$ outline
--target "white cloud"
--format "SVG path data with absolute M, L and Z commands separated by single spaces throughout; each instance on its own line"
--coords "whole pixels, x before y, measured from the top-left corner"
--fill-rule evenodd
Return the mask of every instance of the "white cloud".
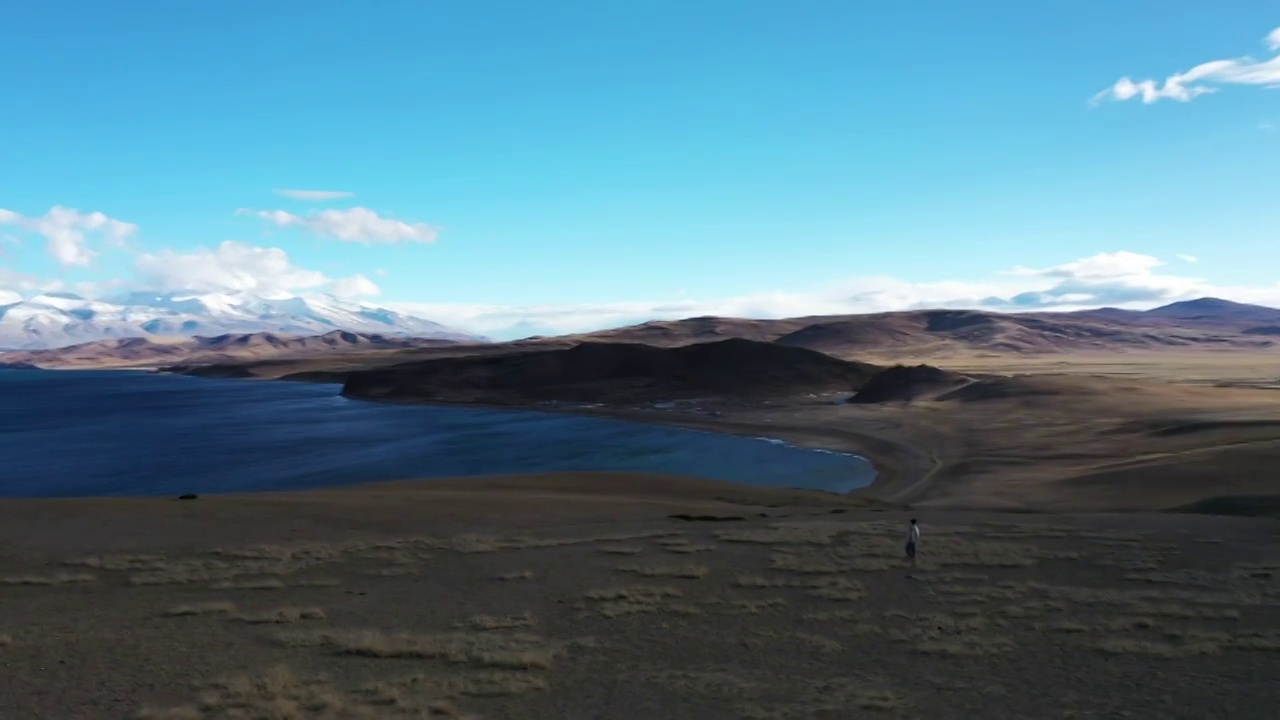
M 293 189 L 276 189 L 274 192 L 278 195 L 293 199 L 312 202 L 342 199 L 352 197 L 354 193 L 347 191 L 315 190 Z
M 795 292 L 775 291 L 716 298 L 683 293 L 647 300 L 595 303 L 518 305 L 389 302 L 379 301 L 380 305 L 500 339 L 590 331 L 654 320 L 671 320 L 708 315 L 753 318 L 775 318 L 935 308 L 977 308 L 1001 311 L 1075 310 L 1105 305 L 1139 309 L 1207 295 L 1280 307 L 1280 283 L 1268 286 L 1222 286 L 1171 270 L 1157 257 L 1128 251 L 1106 252 L 1051 266 L 994 270 L 986 279 L 909 282 L 890 277 L 855 277 Z M 230 241 L 184 253 L 168 251 L 138 255 L 135 277 L 125 282 L 118 279 L 70 288 L 91 297 L 126 288 L 162 292 L 238 292 L 277 298 L 309 292 L 329 293 L 350 300 L 379 296 L 382 290 L 365 275 L 357 274 L 335 280 L 318 271 L 296 266 L 283 249 Z M 0 292 L 5 298 L 66 289 L 59 281 L 43 281 L 0 266 Z M 1177 256 L 1182 263 L 1192 263 L 1191 256 Z
M 1029 274 L 1063 278 L 1092 278 L 1097 279 L 1135 276 L 1148 274 L 1157 267 L 1163 264 L 1159 259 L 1152 256 L 1125 251 L 1110 253 L 1102 253 L 1047 269 L 1038 271 L 1034 270 Z
M 59 280 L 45 280 L 4 267 L 0 265 L 0 291 L 23 296 L 62 290 L 65 285 Z
M 1161 83 L 1151 79 L 1136 82 L 1127 76 L 1120 79 L 1110 87 L 1094 95 L 1090 102 L 1095 105 L 1106 100 L 1124 101 L 1139 97 L 1147 105 L 1163 99 L 1187 102 L 1197 97 L 1218 91 L 1218 85 L 1277 86 L 1280 82 L 1280 54 L 1267 60 L 1258 61 L 1248 57 L 1208 61 L 1197 65 L 1184 72 L 1171 75 Z M 1270 51 L 1280 53 L 1280 27 L 1267 34 L 1265 42 Z
M 411 223 L 380 216 L 374 211 L 360 206 L 344 210 L 331 209 L 313 212 L 303 216 L 281 210 L 268 211 L 241 209 L 236 214 L 256 216 L 277 227 L 300 227 L 318 236 L 348 242 L 371 243 L 428 242 L 435 241 L 438 234 L 437 230 L 423 223 Z
M 1196 263 L 1200 260 L 1196 256 L 1187 254 L 1180 254 L 1176 256 L 1184 262 L 1189 263 Z
M 358 274 L 350 277 L 338 279 L 331 284 L 329 292 L 340 299 L 356 300 L 360 298 L 376 296 L 380 294 L 381 290 L 376 284 L 363 275 Z
M 590 304 L 552 304 L 528 306 L 402 303 L 384 303 L 393 309 L 409 312 L 473 332 L 506 339 L 526 336 L 584 332 L 654 320 L 671 320 L 709 315 L 766 319 L 812 315 L 832 315 L 930 308 L 976 308 L 1004 311 L 1072 310 L 1104 306 L 1143 308 L 1205 296 L 1280 306 L 1280 284 L 1261 287 L 1223 287 L 1200 279 L 1160 271 L 1163 265 L 1158 257 L 1121 251 L 1099 254 L 1050 267 L 996 271 L 988 280 L 914 283 L 886 277 L 855 278 L 806 292 L 773 292 L 717 299 L 678 299 Z
M 226 241 L 213 248 L 198 248 L 188 253 L 179 253 L 168 250 L 153 254 L 141 254 L 135 259 L 138 287 L 161 292 L 189 291 L 204 292 L 242 292 L 267 297 L 276 297 L 304 290 L 320 289 L 331 281 L 323 273 L 294 266 L 283 249 L 256 247 L 234 241 Z
M 137 231 L 137 225 L 112 218 L 100 212 L 83 213 L 75 209 L 55 205 L 44 215 L 37 217 L 28 217 L 10 210 L 0 209 L 0 225 L 12 225 L 45 237 L 48 253 L 62 266 L 89 266 L 97 253 L 90 248 L 87 235 L 98 234 L 114 245 L 123 245 L 126 239 Z

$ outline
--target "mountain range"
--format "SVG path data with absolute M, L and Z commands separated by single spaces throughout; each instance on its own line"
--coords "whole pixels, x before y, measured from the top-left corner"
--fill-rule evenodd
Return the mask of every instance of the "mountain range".
M 148 293 L 135 292 L 96 301 L 67 293 L 49 293 L 0 305 L 0 350 L 42 350 L 95 341 L 133 338 L 210 337 L 227 334 L 264 333 L 295 335 L 320 335 L 336 330 L 360 333 L 475 342 L 482 339 L 425 319 L 382 308 L 354 303 L 323 295 L 277 298 L 267 298 L 235 293 Z
M 1194 349 L 1255 350 L 1276 347 L 1280 340 L 1280 309 L 1204 297 L 1144 311 L 1105 308 L 1074 312 L 1009 313 L 944 309 L 766 320 L 714 317 L 652 322 L 580 335 L 529 338 L 509 343 L 491 343 L 422 319 L 355 305 L 328 304 L 299 299 L 273 305 L 241 304 L 226 312 L 198 314 L 185 304 L 190 299 L 171 299 L 183 312 L 161 316 L 163 324 L 184 316 L 202 327 L 217 326 L 212 320 L 271 326 L 270 332 L 239 332 L 189 338 L 164 337 L 189 328 L 166 326 L 150 337 L 99 340 L 56 349 L 10 352 L 0 356 L 0 366 L 82 367 L 214 364 L 312 358 L 343 354 L 353 363 L 351 351 L 363 351 L 360 361 L 380 365 L 446 355 L 488 355 L 539 349 L 567 348 L 582 343 L 618 343 L 672 347 L 740 338 L 811 350 L 846 359 L 897 360 L 902 358 L 941 359 L 968 353 L 1003 354 L 1039 354 Z M 380 332 L 354 332 L 351 328 L 388 328 Z M 309 329 L 347 327 L 318 334 Z M 274 310 L 248 316 L 250 309 Z
M 1175 303 L 1143 311 L 1107 308 L 1070 312 L 1006 313 L 963 309 L 934 309 L 851 315 L 803 317 L 779 320 L 752 320 L 704 316 L 677 321 L 656 321 L 622 328 L 561 338 L 556 340 L 609 341 L 668 346 L 735 338 L 765 341 L 815 350 L 842 357 L 903 354 L 924 357 L 968 352 L 1011 353 L 1098 352 L 1192 348 L 1254 349 L 1272 347 L 1280 340 L 1280 309 L 1210 298 Z

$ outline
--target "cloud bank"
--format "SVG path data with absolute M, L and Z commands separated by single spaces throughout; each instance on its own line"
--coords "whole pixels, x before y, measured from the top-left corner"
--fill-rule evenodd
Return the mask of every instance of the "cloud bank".
M 49 255 L 62 266 L 89 266 L 98 253 L 89 246 L 89 235 L 97 235 L 114 244 L 120 245 L 138 229 L 136 225 L 115 219 L 97 211 L 85 213 L 73 208 L 54 206 L 42 216 L 30 217 L 0 207 L 0 225 L 12 226 L 38 234 L 44 238 Z
M 1262 287 L 1216 286 L 1202 279 L 1162 271 L 1165 265 L 1158 257 L 1123 251 L 1099 254 L 1058 265 L 1041 268 L 1017 267 L 995 271 L 986 280 L 913 283 L 890 277 L 855 277 L 808 292 L 765 292 L 735 297 L 696 299 L 680 297 L 663 300 L 583 304 L 506 305 L 401 303 L 386 303 L 389 307 L 499 339 L 584 332 L 654 320 L 671 320 L 710 315 L 767 319 L 813 315 L 833 315 L 933 308 L 975 308 L 999 311 L 1065 311 L 1107 306 L 1141 309 L 1207 295 L 1280 307 L 1280 283 Z
M 236 292 L 271 298 L 293 295 L 303 292 L 326 292 L 348 299 L 376 295 L 381 289 L 361 275 L 335 280 L 318 271 L 301 268 L 293 264 L 285 251 L 279 248 L 257 247 L 234 241 L 226 241 L 213 248 L 198 248 L 188 253 L 180 253 L 168 250 L 153 254 L 145 253 L 138 256 L 135 262 L 136 277 L 134 284 L 139 289 L 160 292 Z
M 984 279 L 911 282 L 887 276 L 852 277 L 802 291 L 775 290 L 739 296 L 699 298 L 684 292 L 667 297 L 615 302 L 511 305 L 379 301 L 379 305 L 498 339 L 585 332 L 655 320 L 671 320 L 710 315 L 767 319 L 815 315 L 833 315 L 931 308 L 976 308 L 1000 311 L 1072 310 L 1108 306 L 1141 309 L 1180 300 L 1211 296 L 1280 307 L 1280 283 L 1268 286 L 1222 286 L 1172 270 L 1159 258 L 1138 252 L 1106 252 L 1051 266 L 995 268 Z M 92 286 L 67 287 L 0 267 L 0 304 L 42 292 L 71 289 L 94 297 L 123 289 L 159 292 L 235 292 L 273 298 L 321 292 L 352 301 L 380 296 L 383 290 L 364 273 L 338 278 L 296 264 L 283 249 L 228 241 L 182 253 L 169 250 L 137 255 L 132 278 L 118 278 Z M 1176 265 L 1185 271 L 1191 260 L 1179 257 Z
M 313 212 L 306 215 L 300 215 L 281 210 L 272 211 L 240 209 L 237 214 L 255 216 L 278 228 L 298 227 L 319 237 L 347 242 L 370 243 L 432 242 L 439 236 L 436 229 L 424 223 L 412 223 L 381 216 L 376 212 L 367 208 L 357 207 L 344 210 L 333 209 Z
M 1100 253 L 1046 267 L 993 267 L 985 278 L 913 282 L 885 276 L 851 277 L 799 290 L 776 289 L 732 297 L 700 297 L 684 291 L 662 298 L 568 304 L 491 305 L 448 302 L 424 303 L 405 298 L 379 302 L 384 306 L 499 339 L 593 331 L 653 320 L 671 320 L 711 315 L 761 319 L 935 308 L 977 308 L 1002 311 L 1072 310 L 1104 306 L 1143 308 L 1207 295 L 1280 307 L 1280 283 L 1261 287 L 1221 286 L 1185 273 L 1199 260 L 1191 255 L 1172 255 L 1178 271 L 1171 270 L 1160 257 L 1123 250 Z M 320 292 L 353 301 L 381 296 L 383 291 L 368 275 L 383 276 L 383 270 L 334 278 L 319 270 L 300 266 L 283 249 L 231 240 L 181 253 L 170 249 L 135 254 L 131 276 L 69 285 L 60 280 L 35 277 L 0 265 L 0 305 L 45 292 L 71 290 L 94 298 L 116 291 L 244 293 L 272 299 Z M 91 236 L 122 244 L 138 228 L 104 214 L 56 206 L 40 217 L 29 217 L 10 210 L 0 210 L 0 224 L 45 237 L 50 255 L 64 266 L 88 264 L 96 252 L 88 246 Z M 363 207 L 298 215 L 282 211 L 240 211 L 279 227 L 299 226 L 320 235 L 350 242 L 422 242 L 435 237 L 433 228 L 383 217 Z
M 1270 59 L 1259 61 L 1247 56 L 1231 59 L 1210 60 L 1199 64 L 1184 72 L 1172 74 L 1162 82 L 1151 79 L 1136 81 L 1126 76 L 1092 97 L 1089 103 L 1096 105 L 1105 101 L 1125 101 L 1139 97 L 1144 104 L 1152 104 L 1163 99 L 1188 102 L 1200 96 L 1216 92 L 1224 85 L 1246 85 L 1272 87 L 1280 84 L 1280 27 L 1266 35 L 1263 43 L 1276 55 Z

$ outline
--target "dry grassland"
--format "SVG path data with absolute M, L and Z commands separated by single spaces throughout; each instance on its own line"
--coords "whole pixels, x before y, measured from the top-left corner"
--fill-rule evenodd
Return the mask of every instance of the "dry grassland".
M 833 515 L 820 508 L 765 508 L 775 516 L 725 526 L 655 519 L 531 527 L 515 532 L 350 536 L 202 550 L 0 560 L 0 578 L 49 579 L 86 571 L 95 579 L 9 586 L 0 596 L 0 625 L 22 642 L 0 640 L 6 660 L 22 684 L 0 686 L 0 717 L 34 707 L 38 717 L 258 720 L 584 717 L 629 720 L 868 717 L 913 718 L 1108 716 L 1273 718 L 1273 678 L 1280 674 L 1280 555 L 1274 521 L 1145 515 L 1047 517 L 924 511 L 922 553 L 915 568 L 901 555 L 906 515 L 860 511 Z M 117 680 L 87 681 L 109 657 Z

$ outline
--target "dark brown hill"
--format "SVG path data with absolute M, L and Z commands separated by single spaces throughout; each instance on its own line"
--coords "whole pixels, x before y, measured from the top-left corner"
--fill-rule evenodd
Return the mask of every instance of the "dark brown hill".
M 808 348 L 842 356 L 864 353 L 944 354 L 949 352 L 980 351 L 1006 353 L 1035 353 L 1182 346 L 1195 341 L 1191 338 L 1179 337 L 1165 330 L 1157 331 L 1118 322 L 1060 314 L 1006 314 L 969 310 L 929 310 L 831 318 L 779 337 L 777 343 Z
M 773 320 L 760 320 L 726 317 L 703 316 L 679 320 L 665 321 L 652 321 L 634 325 L 556 338 L 537 338 L 541 341 L 563 339 L 590 342 L 621 342 L 666 347 L 718 341 L 728 339 L 741 339 L 769 342 L 786 333 L 801 329 L 824 318 L 818 317 L 807 317 Z
M 904 402 L 934 398 L 973 381 L 970 377 L 925 364 L 913 366 L 897 365 L 883 370 L 872 376 L 857 392 L 849 402 L 857 404 L 870 404 L 890 402 Z
M 842 357 L 942 356 L 973 352 L 1027 354 L 1209 348 L 1252 349 L 1275 347 L 1271 329 L 1280 324 L 1280 310 L 1208 298 L 1141 311 L 1106 308 L 1076 312 L 1005 313 L 977 310 L 945 309 L 765 320 L 702 317 L 679 321 L 656 322 L 575 336 L 578 340 L 602 342 L 636 342 L 669 346 L 729 337 L 742 337 L 814 350 Z
M 1143 315 L 1149 317 L 1170 319 L 1187 322 L 1241 325 L 1273 324 L 1280 323 L 1280 309 L 1251 304 L 1241 303 L 1215 298 L 1202 298 L 1194 300 L 1178 302 L 1145 311 Z
M 497 403 L 537 400 L 624 403 L 718 395 L 753 397 L 829 391 L 848 391 L 858 387 L 880 368 L 870 364 L 844 361 L 814 351 L 740 339 L 665 348 L 623 343 L 585 343 L 566 349 L 524 351 L 499 355 L 442 358 L 347 374 L 344 395 L 373 399 L 408 399 Z

